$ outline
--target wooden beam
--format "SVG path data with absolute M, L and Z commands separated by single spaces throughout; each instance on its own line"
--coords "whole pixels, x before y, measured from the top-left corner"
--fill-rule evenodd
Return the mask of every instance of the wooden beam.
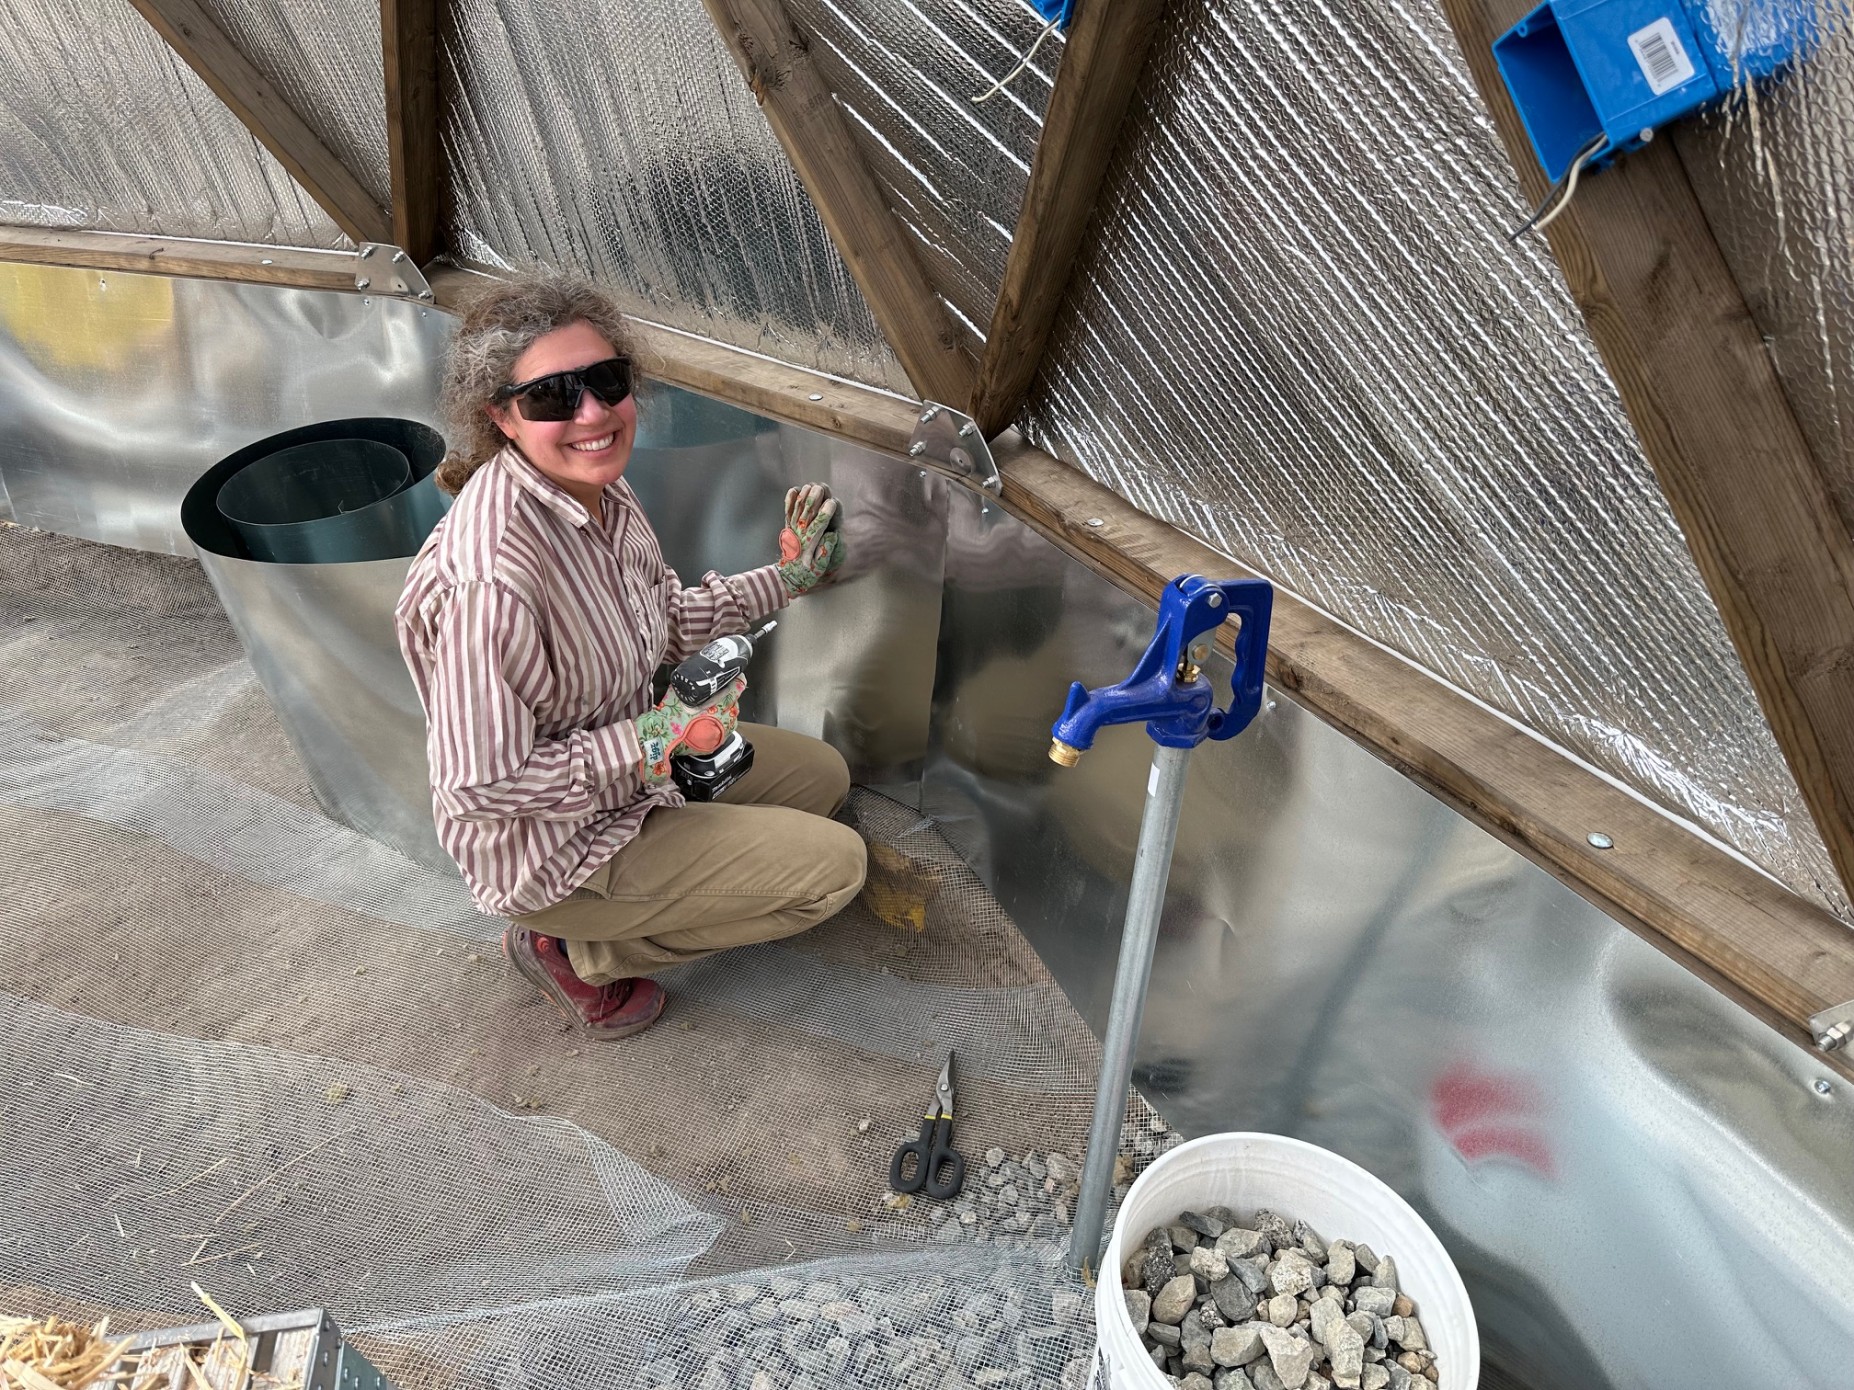
M 1041 363 L 1046 345 L 1149 49 L 1166 8 L 1165 0 L 1083 0 L 1075 15 L 1054 84 L 993 315 L 969 411 L 988 439 L 1015 421 Z
M 439 0 L 380 0 L 387 142 L 392 194 L 392 240 L 422 267 L 441 251 L 443 164 L 439 125 L 438 84 L 438 36 Z
M 933 289 L 901 223 L 867 165 L 830 88 L 814 65 L 806 38 L 793 23 L 779 0 L 702 0 L 812 198 L 825 225 L 912 384 L 923 397 L 954 405 L 970 400 L 974 368 L 948 313 Z
M 355 290 L 357 258 L 352 251 L 316 251 L 248 244 L 161 238 L 127 234 L 0 226 L 0 261 L 69 266 L 106 270 L 237 281 L 326 290 Z
M 1805 441 L 1753 318 L 1708 226 L 1673 144 L 1663 138 L 1582 182 L 1573 204 L 1549 228 L 1550 243 L 1607 366 L 1779 744 L 1845 887 L 1854 894 L 1854 544 L 1831 502 L 1827 482 Z M 1490 42 L 1526 8 L 1524 0 L 1444 0 L 1444 8 L 1528 197 L 1542 197 L 1546 182 L 1492 58 Z
M 198 0 L 129 0 L 143 16 L 348 236 L 357 241 L 390 241 L 393 222 L 361 184 L 230 40 Z

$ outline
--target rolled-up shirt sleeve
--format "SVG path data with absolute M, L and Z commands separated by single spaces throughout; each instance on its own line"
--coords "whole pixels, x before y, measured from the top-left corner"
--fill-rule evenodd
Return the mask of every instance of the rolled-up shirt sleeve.
M 665 566 L 664 582 L 667 593 L 668 641 L 667 658 L 675 662 L 691 654 L 716 637 L 744 632 L 759 620 L 785 607 L 791 599 L 776 565 L 769 565 L 727 577 L 710 570 L 696 587 L 683 587 L 674 569 Z
M 641 751 L 633 722 L 622 720 L 555 739 L 539 737 L 533 710 L 553 678 L 539 624 L 531 608 L 518 596 L 495 582 L 467 582 L 452 587 L 433 625 L 433 665 L 428 698 L 428 749 L 434 797 L 445 813 L 459 820 L 494 820 L 524 817 L 554 820 L 577 819 L 630 798 L 641 786 Z

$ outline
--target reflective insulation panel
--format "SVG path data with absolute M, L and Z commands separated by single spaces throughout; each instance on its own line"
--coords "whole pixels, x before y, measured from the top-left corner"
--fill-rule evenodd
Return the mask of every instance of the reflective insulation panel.
M 187 488 L 216 461 L 265 436 L 299 425 L 362 414 L 398 416 L 435 424 L 439 360 L 455 324 L 448 315 L 400 299 L 0 262 L 0 421 L 5 421 L 6 445 L 0 449 L 0 514 L 18 523 L 121 546 L 191 554 L 178 515 Z
M 860 141 L 862 153 L 912 238 L 927 275 L 966 332 L 971 351 L 981 355 L 1063 43 L 1060 32 L 1050 33 L 1025 68 L 1002 90 L 975 102 L 1019 65 L 1035 45 L 1045 21 L 1023 0 L 951 0 L 925 7 L 907 0 L 793 0 L 787 11 L 803 33 Z
M 588 271 L 611 289 L 627 312 L 790 362 L 904 392 L 909 386 L 809 199 L 699 0 L 633 5 L 567 0 L 541 7 L 514 0 L 462 0 L 451 8 L 445 59 L 442 120 L 453 185 L 453 245 L 468 259 L 495 267 L 547 265 Z
M 1329 6 L 1298 1 L 1266 7 L 1178 6 L 1156 42 L 1027 415 L 1029 435 L 1142 507 L 1196 534 L 1726 841 L 1803 894 L 1846 916 L 1850 906 L 1586 329 L 1541 239 L 1507 240 L 1526 214 L 1509 164 L 1436 5 L 1366 0 L 1335 25 Z
M 345 235 L 126 0 L 0 0 L 0 191 L 0 223 L 317 247 L 347 247 Z
M 1183 815 L 1136 1062 L 1135 1083 L 1186 1134 L 1249 1129 L 1292 1134 L 1350 1157 L 1401 1191 L 1446 1242 L 1472 1297 L 1489 1366 L 1531 1390 L 1843 1383 L 1854 1312 L 1844 1284 L 1820 1276 L 1854 1259 L 1854 1089 L 1816 1069 L 1808 1054 L 1293 703 L 1270 692 L 1257 722 L 1230 743 L 1206 743 L 1191 755 Z M 1072 678 L 1097 686 L 1124 678 L 1153 633 L 1152 613 L 969 492 L 949 497 L 947 583 L 924 810 L 991 888 L 1098 1034 L 1103 1029 L 1153 745 L 1138 726 L 1107 729 L 1073 770 L 1048 762 L 1049 730 Z M 1230 667 L 1219 656 L 1210 675 L 1227 701 Z
M 206 6 L 234 44 L 384 209 L 392 206 L 387 144 L 381 31 L 382 11 L 379 0 L 292 0 L 288 5 L 266 0 L 205 0 Z
M 1847 196 L 1854 183 L 1854 7 L 1845 0 L 1720 0 L 1724 14 L 1753 30 L 1788 15 L 1812 36 L 1806 52 L 1784 72 L 1676 131 L 1684 165 L 1718 243 L 1767 340 L 1793 411 L 1829 479 L 1842 520 L 1854 529 L 1854 301 L 1854 213 Z

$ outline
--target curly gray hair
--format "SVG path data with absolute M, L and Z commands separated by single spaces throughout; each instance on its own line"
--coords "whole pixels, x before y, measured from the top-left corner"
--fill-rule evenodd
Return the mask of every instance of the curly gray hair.
M 497 282 L 469 302 L 444 367 L 440 400 L 449 451 L 436 473 L 438 487 L 456 496 L 472 474 L 507 442 L 487 411 L 497 390 L 511 381 L 515 362 L 537 340 L 558 329 L 582 321 L 598 331 L 619 355 L 631 355 L 633 343 L 623 316 L 607 296 L 590 281 L 557 273 L 542 273 Z

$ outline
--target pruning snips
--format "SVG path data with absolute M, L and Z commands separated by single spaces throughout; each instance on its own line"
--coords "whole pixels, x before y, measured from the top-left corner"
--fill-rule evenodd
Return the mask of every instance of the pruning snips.
M 954 1103 L 953 1054 L 949 1051 L 937 1083 L 934 1099 L 927 1110 L 918 1138 L 901 1145 L 894 1154 L 889 1173 L 889 1187 L 897 1194 L 923 1193 L 936 1200 L 947 1200 L 960 1192 L 964 1175 L 963 1157 L 952 1147 L 952 1126 Z

